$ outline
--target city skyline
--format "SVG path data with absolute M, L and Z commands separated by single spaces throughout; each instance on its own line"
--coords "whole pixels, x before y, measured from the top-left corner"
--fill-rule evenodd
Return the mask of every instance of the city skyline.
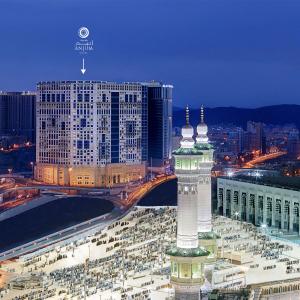
M 0 298 L 7 300 L 31 299 L 176 300 L 238 299 L 243 300 L 300 299 L 300 91 L 298 81 L 300 74 L 300 34 L 300 0 L 146 0 L 1 0 L 0 5 L 1 17 L 0 84 Z
M 36 83 L 42 80 L 91 79 L 105 79 L 113 81 L 148 81 L 153 79 L 174 84 L 174 105 L 183 107 L 187 102 L 193 107 L 199 107 L 202 102 L 207 107 L 225 106 L 254 107 L 284 103 L 299 104 L 300 94 L 297 82 L 299 75 L 299 61 L 297 51 L 300 45 L 298 36 L 300 4 L 293 0 L 283 1 L 273 1 L 271 7 L 268 1 L 242 1 L 229 0 L 225 6 L 223 1 L 190 1 L 188 5 L 175 1 L 168 0 L 163 2 L 153 1 L 141 4 L 135 0 L 124 3 L 119 0 L 101 2 L 90 0 L 83 5 L 81 1 L 60 1 L 59 8 L 56 1 L 40 1 L 32 0 L 25 3 L 18 0 L 11 1 L 3 0 L 0 6 L 3 13 L 0 23 L 2 28 L 7 28 L 9 33 L 5 37 L 5 47 L 1 47 L 0 52 L 2 71 L 0 90 L 14 91 L 19 90 L 34 90 Z M 87 71 L 83 77 L 80 72 L 82 58 L 73 49 L 77 36 L 77 29 L 82 26 L 88 26 L 96 49 L 85 57 Z

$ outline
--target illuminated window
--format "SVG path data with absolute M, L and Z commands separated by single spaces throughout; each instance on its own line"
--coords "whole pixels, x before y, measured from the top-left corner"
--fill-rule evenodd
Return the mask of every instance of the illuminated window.
M 201 264 L 194 263 L 192 266 L 192 278 L 201 278 Z
M 191 265 L 187 263 L 182 263 L 180 266 L 180 278 L 191 278 Z
M 171 276 L 174 277 L 178 277 L 178 264 L 176 262 L 172 262 L 171 267 Z

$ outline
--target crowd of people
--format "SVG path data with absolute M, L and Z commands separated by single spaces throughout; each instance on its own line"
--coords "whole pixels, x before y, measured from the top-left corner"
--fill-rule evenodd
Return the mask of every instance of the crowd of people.
M 175 240 L 176 220 L 176 209 L 166 207 L 164 208 L 135 208 L 131 213 L 121 220 L 114 223 L 84 241 L 79 241 L 60 249 L 53 250 L 40 256 L 34 257 L 22 263 L 23 273 L 28 272 L 32 274 L 43 274 L 44 282 L 42 288 L 28 292 L 20 290 L 17 296 L 10 298 L 14 300 L 29 299 L 53 299 L 54 295 L 60 299 L 83 299 L 92 295 L 104 295 L 102 299 L 108 299 L 105 295 L 116 295 L 120 297 L 115 299 L 127 299 L 128 294 L 133 299 L 150 299 L 151 290 L 156 290 L 167 286 L 169 270 L 165 270 L 167 262 L 165 252 L 171 241 Z M 77 259 L 80 263 L 65 267 L 56 268 L 56 264 L 60 266 L 70 258 Z M 77 250 L 79 246 L 89 248 L 88 254 L 80 257 Z M 96 253 L 100 256 L 95 259 Z
M 254 274 L 258 268 L 264 271 L 274 271 L 279 265 L 281 267 L 278 272 L 284 269 L 286 274 L 295 273 L 300 273 L 299 258 L 295 252 L 299 246 L 293 244 L 287 241 L 280 240 L 280 241 L 273 238 L 262 228 L 258 228 L 250 223 L 235 221 L 230 221 L 227 219 L 222 217 L 217 219 L 214 225 L 214 230 L 222 236 L 222 243 L 223 251 L 230 253 L 232 251 L 246 255 L 255 263 L 250 264 L 249 268 L 253 270 Z
M 36 299 L 92 299 L 94 295 L 103 300 L 114 299 L 149 299 L 155 291 L 163 294 L 165 300 L 173 293 L 170 284 L 170 264 L 166 252 L 167 247 L 176 241 L 176 209 L 172 207 L 164 207 L 146 208 L 136 207 L 125 217 L 113 223 L 90 237 L 59 246 L 42 254 L 38 254 L 19 262 L 15 273 L 23 276 L 27 275 L 25 284 L 29 283 L 28 274 L 34 278 L 41 278 L 40 282 L 36 281 L 36 286 L 22 288 L 22 280 L 13 280 L 0 294 L 2 298 L 15 300 Z M 231 286 L 252 283 L 265 273 L 272 272 L 286 273 L 286 278 L 293 273 L 300 273 L 299 261 L 300 257 L 296 255 L 298 246 L 271 238 L 262 230 L 249 223 L 245 223 L 217 216 L 213 221 L 214 232 L 221 237 L 218 241 L 219 249 L 219 265 L 225 259 L 227 264 L 236 264 L 236 259 L 249 268 L 246 274 L 246 281 L 234 281 L 230 270 L 226 273 L 231 282 L 223 283 Z M 232 255 L 226 257 L 226 253 Z M 219 272 L 223 272 L 221 267 Z

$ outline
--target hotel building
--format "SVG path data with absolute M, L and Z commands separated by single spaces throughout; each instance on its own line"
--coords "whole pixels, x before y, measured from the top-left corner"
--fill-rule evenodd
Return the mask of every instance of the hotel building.
M 51 82 L 40 82 L 37 87 L 37 155 L 35 171 L 35 179 L 51 184 L 79 186 L 106 187 L 139 179 L 145 177 L 148 157 L 148 146 L 150 142 L 148 134 L 149 87 L 156 84 L 164 88 L 164 85 L 156 83 L 145 84 L 141 83 L 121 83 L 94 81 L 55 81 Z M 173 86 L 168 86 L 171 90 Z

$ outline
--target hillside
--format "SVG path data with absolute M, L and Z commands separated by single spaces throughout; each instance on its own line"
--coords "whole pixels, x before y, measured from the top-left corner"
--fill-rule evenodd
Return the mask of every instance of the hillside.
M 280 125 L 285 124 L 289 124 L 293 123 L 300 129 L 300 105 L 288 105 L 281 105 L 267 106 L 253 109 L 249 108 L 224 107 L 208 108 L 205 109 L 205 120 L 207 124 L 231 123 L 245 128 L 247 121 L 250 120 L 258 122 L 262 122 L 268 124 L 276 124 Z M 173 126 L 182 126 L 185 121 L 185 116 L 184 109 L 182 108 L 175 107 L 173 111 Z M 190 119 L 192 124 L 195 125 L 199 122 L 200 109 L 190 109 Z

